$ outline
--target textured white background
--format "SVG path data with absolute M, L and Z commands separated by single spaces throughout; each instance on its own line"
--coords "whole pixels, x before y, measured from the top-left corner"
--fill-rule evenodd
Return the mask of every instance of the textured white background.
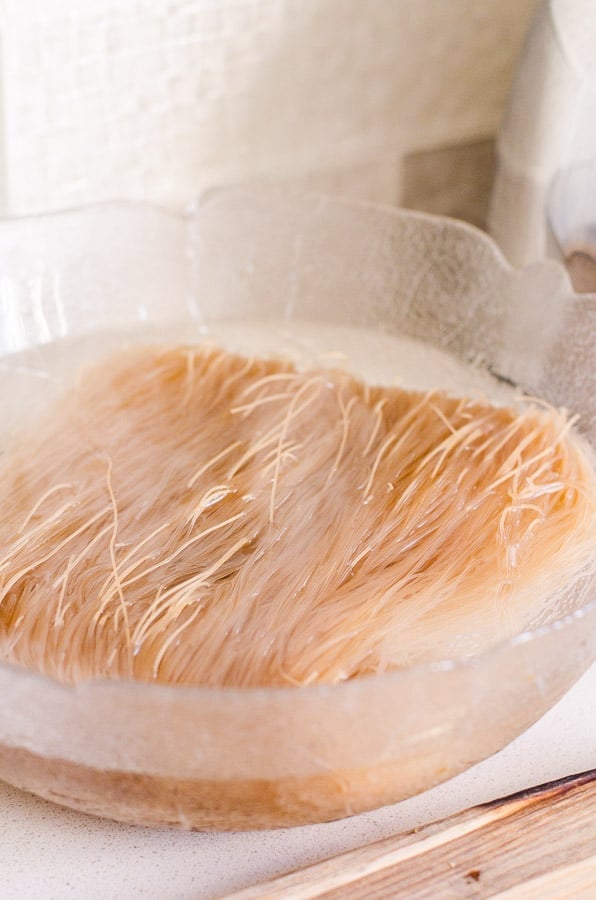
M 399 159 L 403 153 L 493 135 L 497 128 L 534 0 L 253 0 L 4 0 L 0 22 L 2 45 L 4 211 L 23 213 L 114 198 L 131 198 L 181 204 L 204 188 L 244 180 L 309 179 L 319 186 L 391 201 L 399 198 Z

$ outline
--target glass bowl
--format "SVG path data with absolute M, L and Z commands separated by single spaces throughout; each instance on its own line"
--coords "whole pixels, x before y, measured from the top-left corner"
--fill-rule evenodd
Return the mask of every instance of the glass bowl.
M 424 214 L 277 191 L 234 190 L 207 196 L 185 217 L 144 205 L 114 204 L 0 223 L 1 382 L 7 412 L 3 419 L 5 435 L 19 411 L 34 409 L 43 379 L 43 347 L 64 336 L 76 338 L 150 325 L 159 331 L 175 324 L 191 339 L 206 323 L 236 319 L 308 320 L 370 328 L 421 339 L 520 386 L 526 391 L 581 414 L 580 430 L 596 445 L 596 392 L 593 350 L 596 333 L 596 295 L 574 295 L 564 269 L 553 261 L 516 271 L 508 265 L 491 239 L 469 225 Z M 593 576 L 586 574 L 553 604 L 529 632 L 499 642 L 474 658 L 433 663 L 331 686 L 221 689 L 152 685 L 127 681 L 94 681 L 71 687 L 11 665 L 0 665 L 0 779 L 70 807 L 129 823 L 217 829 L 287 826 L 334 819 L 400 800 L 445 780 L 500 749 L 545 712 L 596 658 L 596 608 Z

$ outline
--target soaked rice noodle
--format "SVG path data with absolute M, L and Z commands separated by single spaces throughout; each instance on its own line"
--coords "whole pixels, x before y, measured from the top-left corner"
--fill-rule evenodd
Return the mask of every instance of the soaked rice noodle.
M 95 677 L 131 677 L 168 683 L 240 686 L 334 682 L 427 660 L 474 653 L 535 621 L 545 602 L 591 561 L 595 537 L 596 483 L 588 455 L 564 413 L 538 405 L 517 409 L 443 394 L 368 386 L 346 372 L 321 369 L 299 371 L 289 362 L 238 356 L 212 346 L 142 347 L 120 353 L 86 373 L 48 419 L 14 446 L 0 469 L 0 655 L 69 683 Z

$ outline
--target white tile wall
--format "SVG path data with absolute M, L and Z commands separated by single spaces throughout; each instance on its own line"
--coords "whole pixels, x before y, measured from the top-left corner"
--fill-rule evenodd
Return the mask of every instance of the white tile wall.
M 242 180 L 315 178 L 320 186 L 347 185 L 354 170 L 358 194 L 396 200 L 398 161 L 405 152 L 494 134 L 534 0 L 257 0 L 4 0 L 0 23 L 3 106 L 2 128 L 4 211 L 23 213 L 121 197 L 179 205 L 204 188 Z

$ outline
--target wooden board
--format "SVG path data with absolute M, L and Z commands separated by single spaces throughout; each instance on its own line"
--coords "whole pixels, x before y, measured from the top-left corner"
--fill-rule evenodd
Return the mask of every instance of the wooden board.
M 499 898 L 503 900 L 584 900 L 596 899 L 596 769 L 588 772 L 525 791 L 467 811 L 408 833 L 388 838 L 257 886 L 229 895 L 230 900 L 309 900 L 314 897 L 329 900 L 385 900 L 402 897 L 414 900 L 444 898 Z

